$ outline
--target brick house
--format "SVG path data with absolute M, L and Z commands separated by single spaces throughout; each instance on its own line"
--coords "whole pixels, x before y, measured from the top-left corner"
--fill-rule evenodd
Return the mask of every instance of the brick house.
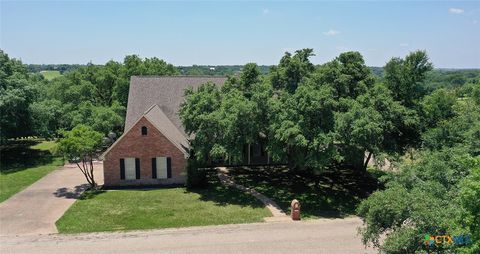
M 189 141 L 179 118 L 178 113 L 180 106 L 183 101 L 184 90 L 190 87 L 196 89 L 202 84 L 210 82 L 220 86 L 226 81 L 226 77 L 206 77 L 184 76 L 167 77 L 135 76 L 131 78 L 124 133 L 113 145 L 109 147 L 102 156 L 104 161 L 104 187 L 139 185 L 181 184 L 185 182 L 184 170 L 186 166 L 188 157 Z
M 183 98 L 185 89 L 190 88 L 197 89 L 200 85 L 211 82 L 221 87 L 226 82 L 226 77 L 200 76 L 132 76 L 130 84 L 124 133 L 115 143 L 110 146 L 102 156 L 104 161 L 104 187 L 143 185 L 156 185 L 183 184 L 186 179 L 184 172 L 189 154 L 189 137 L 185 132 L 178 114 Z M 271 162 L 260 136 L 257 144 L 245 144 L 243 160 L 235 165 L 249 165 L 270 164 Z M 226 161 L 220 161 L 214 165 L 231 165 Z

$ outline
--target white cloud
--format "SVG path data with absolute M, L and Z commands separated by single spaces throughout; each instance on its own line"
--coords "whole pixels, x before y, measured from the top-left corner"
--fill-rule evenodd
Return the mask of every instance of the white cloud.
M 449 11 L 450 13 L 455 14 L 460 14 L 464 13 L 464 10 L 459 8 L 450 8 Z
M 402 47 L 407 47 L 410 45 L 407 43 L 400 43 L 399 46 Z
M 265 15 L 269 14 L 270 10 L 268 9 L 263 9 L 263 12 L 262 10 L 263 15 Z
M 323 32 L 324 35 L 329 36 L 335 36 L 339 34 L 341 32 L 337 30 L 330 29 L 329 31 L 325 32 Z

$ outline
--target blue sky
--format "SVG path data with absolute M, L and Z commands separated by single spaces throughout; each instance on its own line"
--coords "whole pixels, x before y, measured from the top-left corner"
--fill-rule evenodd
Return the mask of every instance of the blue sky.
M 164 2 L 156 1 L 143 2 L 123 1 L 0 1 L 0 47 L 12 57 L 18 58 L 27 63 L 104 63 L 111 59 L 121 61 L 126 54 L 137 54 L 143 57 L 158 57 L 176 65 L 209 64 L 213 65 L 254 63 L 263 64 L 277 64 L 284 52 L 308 47 L 314 49 L 316 56 L 311 59 L 315 63 L 322 63 L 330 60 L 342 52 L 351 50 L 360 51 L 369 66 L 383 66 L 392 56 L 404 57 L 408 52 L 418 49 L 426 49 L 435 67 L 460 68 L 480 68 L 480 1 L 458 2 L 412 2 L 311 2 L 245 1 L 241 2 L 201 1 Z

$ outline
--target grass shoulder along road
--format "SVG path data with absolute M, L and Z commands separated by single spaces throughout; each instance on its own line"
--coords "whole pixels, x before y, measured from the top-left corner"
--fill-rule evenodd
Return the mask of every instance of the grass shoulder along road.
M 2 202 L 9 198 L 18 192 L 24 189 L 55 169 L 63 165 L 64 162 L 62 158 L 53 156 L 51 151 L 55 145 L 55 141 L 25 140 L 21 140 L 19 141 L 10 141 L 7 145 L 2 145 L 0 151 L 1 155 L 0 168 L 0 202 Z
M 212 173 L 209 186 L 204 189 L 189 190 L 180 187 L 174 188 L 118 190 L 100 191 L 96 193 L 89 192 L 84 194 L 81 199 L 76 201 L 72 207 L 57 221 L 56 225 L 60 233 L 69 233 L 136 230 L 196 226 L 245 223 L 262 222 L 264 217 L 268 217 L 272 214 L 264 207 L 262 203 L 253 197 L 238 190 L 221 185 Z

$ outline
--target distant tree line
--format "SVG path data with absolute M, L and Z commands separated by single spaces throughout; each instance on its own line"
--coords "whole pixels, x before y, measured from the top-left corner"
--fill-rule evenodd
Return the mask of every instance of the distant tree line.
M 88 64 L 67 72 L 63 75 L 50 81 L 46 80 L 38 73 L 30 73 L 26 66 L 17 60 L 9 58 L 5 52 L 0 51 L 0 96 L 1 126 L 0 137 L 3 143 L 10 138 L 33 136 L 48 138 L 58 137 L 65 130 L 69 130 L 80 124 L 84 124 L 105 135 L 112 131 L 118 134 L 122 134 L 128 94 L 130 76 L 135 75 L 179 75 L 178 71 L 174 66 L 156 58 L 148 58 L 142 59 L 134 55 L 126 56 L 123 62 L 110 61 L 103 65 L 96 65 Z
M 29 136 L 37 136 L 49 138 L 58 136 L 61 130 L 69 130 L 81 123 L 92 126 L 98 131 L 105 134 L 112 131 L 121 134 L 125 115 L 125 109 L 128 97 L 129 80 L 132 75 L 224 75 L 239 76 L 247 66 L 240 65 L 224 66 L 208 66 L 200 65 L 175 67 L 157 58 L 148 58 L 142 59 L 134 55 L 126 56 L 123 62 L 110 61 L 103 65 L 53 64 L 42 65 L 34 64 L 25 65 L 14 59 L 10 59 L 6 53 L 1 50 L 1 77 L 2 101 L 0 107 L 3 113 L 2 118 L 1 139 Z M 436 70 L 427 72 L 424 84 L 424 89 L 433 90 L 440 87 L 459 87 L 467 83 L 478 82 L 480 74 L 480 70 L 464 70 L 451 71 Z M 50 81 L 44 79 L 38 72 L 44 70 L 59 70 L 63 75 Z M 259 76 L 264 77 L 279 67 L 273 66 L 256 66 Z M 385 72 L 383 67 L 366 67 L 372 71 L 374 78 L 383 78 Z
M 207 65 L 195 65 L 191 66 L 179 66 L 177 67 L 182 75 L 209 75 L 220 76 L 235 75 L 239 74 L 242 70 L 244 66 L 242 65 L 222 65 L 218 66 L 212 65 L 213 66 Z M 257 67 L 262 75 L 264 75 L 269 73 L 270 66 L 262 65 Z
M 85 64 L 26 64 L 26 67 L 29 72 L 53 71 L 58 71 L 62 74 L 66 72 L 75 70 L 85 66 Z

